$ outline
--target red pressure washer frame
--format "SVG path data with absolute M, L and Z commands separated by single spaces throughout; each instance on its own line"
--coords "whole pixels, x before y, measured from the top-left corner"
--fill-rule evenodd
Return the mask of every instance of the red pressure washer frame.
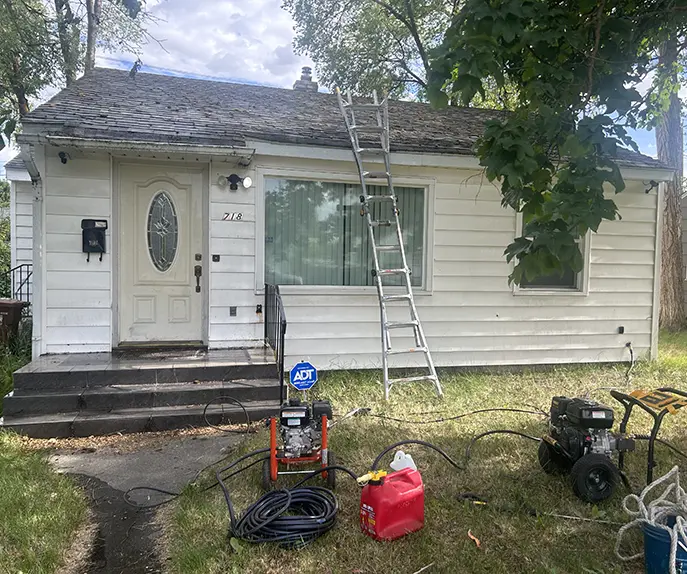
M 280 452 L 277 447 L 277 417 L 271 417 L 270 422 L 270 478 L 272 482 L 276 482 L 279 474 L 278 468 L 280 463 L 288 466 L 294 464 L 303 464 L 307 463 L 320 462 L 322 467 L 327 467 L 328 441 L 328 416 L 322 415 L 321 447 L 315 450 L 313 455 L 302 457 L 290 457 L 280 456 Z M 322 477 L 326 480 L 328 475 L 327 471 L 322 471 Z

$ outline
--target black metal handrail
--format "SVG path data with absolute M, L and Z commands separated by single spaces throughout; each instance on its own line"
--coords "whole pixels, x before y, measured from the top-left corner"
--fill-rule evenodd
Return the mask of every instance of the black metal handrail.
M 32 298 L 32 286 L 30 280 L 32 276 L 32 263 L 23 263 L 9 270 L 11 291 L 10 296 L 11 298 L 16 299 L 30 303 Z
M 265 284 L 265 318 L 264 322 L 265 328 L 265 344 L 274 350 L 277 363 L 278 374 L 280 385 L 280 403 L 283 403 L 285 399 L 284 347 L 287 322 L 283 304 L 278 285 Z

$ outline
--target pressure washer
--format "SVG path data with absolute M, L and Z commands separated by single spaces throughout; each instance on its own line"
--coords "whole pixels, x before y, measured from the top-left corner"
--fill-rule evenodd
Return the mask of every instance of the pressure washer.
M 291 470 L 294 466 L 314 463 L 324 467 L 337 465 L 335 455 L 328 448 L 328 424 L 332 417 L 332 409 L 329 401 L 314 401 L 310 403 L 302 402 L 297 398 L 288 399 L 282 405 L 278 417 L 271 417 L 268 421 L 270 436 L 269 458 L 264 461 L 262 472 L 262 485 L 265 490 L 273 489 L 279 475 L 310 474 L 312 470 Z M 321 473 L 329 489 L 334 489 L 336 484 L 336 470 L 326 471 Z M 281 448 L 278 443 L 278 437 L 281 438 Z M 283 466 L 287 470 L 279 470 Z
M 636 390 L 628 394 L 615 389 L 610 391 L 612 397 L 619 401 L 626 408 L 617 433 L 611 432 L 615 418 L 613 409 L 604 405 L 586 398 L 573 398 L 558 396 L 552 399 L 550 411 L 549 431 L 541 440 L 538 452 L 539 462 L 545 472 L 552 474 L 569 474 L 574 494 L 586 502 L 595 503 L 605 500 L 613 494 L 623 474 L 625 454 L 635 450 L 636 440 L 649 440 L 646 483 L 651 484 L 655 465 L 654 448 L 658 433 L 664 417 L 687 405 L 687 393 L 677 389 L 666 387 L 650 391 Z M 634 406 L 642 409 L 653 418 L 654 422 L 650 435 L 629 435 L 626 431 Z M 617 453 L 617 463 L 613 462 Z

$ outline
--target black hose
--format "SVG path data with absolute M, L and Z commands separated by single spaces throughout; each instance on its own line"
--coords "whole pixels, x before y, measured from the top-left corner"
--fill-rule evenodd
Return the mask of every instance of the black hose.
M 392 417 L 386 415 L 374 414 L 370 413 L 368 416 L 385 420 L 403 423 L 420 425 L 446 422 L 458 420 L 468 416 L 490 412 L 509 412 L 529 414 L 549 417 L 548 413 L 542 411 L 528 410 L 513 408 L 487 408 L 464 413 L 454 416 L 430 420 L 411 420 Z
M 179 492 L 174 492 L 156 487 L 144 486 L 136 486 L 126 491 L 123 496 L 125 503 L 137 509 L 150 509 L 158 507 L 173 501 L 182 494 Z M 138 503 L 132 500 L 130 495 L 135 492 L 146 491 L 162 494 L 171 497 L 160 502 L 149 504 L 144 504 Z M 253 456 L 269 451 L 270 449 L 266 447 L 246 454 L 217 472 L 223 473 L 231 469 L 244 460 Z M 263 457 L 222 478 L 225 480 L 234 476 L 248 469 L 269 457 Z M 222 461 L 218 461 L 208 465 L 196 473 L 195 478 L 188 484 L 193 484 L 202 472 Z M 220 483 L 217 481 L 202 489 L 202 493 L 214 488 Z
M 680 456 L 687 459 L 687 454 L 677 448 L 670 443 L 666 441 L 659 438 L 655 438 L 655 441 L 660 443 L 673 451 Z M 638 440 L 650 440 L 650 435 L 634 435 L 634 438 Z
M 304 483 L 328 470 L 342 470 L 356 480 L 358 476 L 348 468 L 338 465 L 332 465 L 314 470 L 291 488 L 268 492 L 247 508 L 241 517 L 237 519 L 229 491 L 224 482 L 228 477 L 222 477 L 221 473 L 229 468 L 221 469 L 216 472 L 217 483 L 223 491 L 230 518 L 230 536 L 252 543 L 277 542 L 283 547 L 290 549 L 300 548 L 310 543 L 335 526 L 338 509 L 338 502 L 334 494 L 326 488 L 316 486 L 300 487 Z M 248 466 L 270 458 L 264 457 Z
M 278 542 L 281 547 L 289 549 L 302 548 L 333 528 L 335 524 L 338 510 L 338 502 L 334 494 L 324 487 L 311 486 L 307 487 L 272 491 L 265 494 L 248 508 L 237 522 L 231 524 L 231 534 L 235 537 L 251 543 Z
M 474 437 L 468 445 L 466 449 L 465 456 L 466 462 L 469 461 L 472 449 L 475 443 L 481 439 L 487 436 L 498 434 L 509 434 L 519 436 L 533 441 L 540 442 L 541 438 L 534 437 L 518 431 L 510 430 L 502 429 L 504 430 L 498 429 L 500 430 L 493 430 L 487 431 L 478 435 Z
M 251 421 L 247 410 L 243 404 L 238 400 L 230 396 L 220 396 L 213 399 L 206 404 L 203 411 L 203 421 L 208 427 L 225 432 L 244 433 L 249 433 Z M 211 424 L 207 417 L 207 411 L 210 406 L 219 401 L 223 401 L 222 406 L 224 406 L 224 402 L 228 402 L 241 408 L 246 420 L 246 426 L 245 430 L 226 429 L 212 423 Z M 222 415 L 224 415 L 224 411 L 222 411 Z
M 430 448 L 436 451 L 454 467 L 460 470 L 464 470 L 464 467 L 457 463 L 442 449 L 428 442 L 420 440 L 404 440 L 393 444 L 383 450 L 375 459 L 371 467 L 372 472 L 373 471 L 377 470 L 378 466 L 382 459 L 387 453 L 400 446 L 408 444 L 416 444 Z

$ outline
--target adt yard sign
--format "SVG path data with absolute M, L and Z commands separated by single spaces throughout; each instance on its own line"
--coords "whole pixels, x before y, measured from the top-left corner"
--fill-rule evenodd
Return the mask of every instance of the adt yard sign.
M 300 362 L 293 367 L 290 372 L 290 383 L 298 390 L 305 391 L 311 389 L 318 380 L 316 368 L 309 362 Z

